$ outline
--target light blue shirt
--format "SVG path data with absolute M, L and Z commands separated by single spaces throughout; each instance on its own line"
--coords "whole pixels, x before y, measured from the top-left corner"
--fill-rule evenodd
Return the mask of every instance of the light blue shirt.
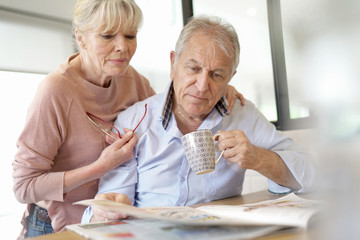
M 104 176 L 100 180 L 98 193 L 114 192 L 126 194 L 131 200 L 133 205 L 138 207 L 157 206 L 183 206 L 212 201 L 237 195 L 241 193 L 245 171 L 236 164 L 221 158 L 214 171 L 203 175 L 197 175 L 191 170 L 184 153 L 181 141 L 183 134 L 179 131 L 174 115 L 166 109 L 171 109 L 172 84 L 170 84 L 167 91 L 149 98 L 132 106 L 120 113 L 114 125 L 120 130 L 124 128 L 133 129 L 144 115 L 144 105 L 147 104 L 147 113 L 143 121 L 135 132 L 138 138 L 138 142 L 134 149 L 134 158 L 128 162 L 111 171 Z M 280 156 L 302 187 L 298 192 L 304 192 L 310 189 L 314 180 L 315 171 L 309 160 L 310 155 L 303 151 L 289 138 L 274 127 L 255 107 L 248 99 L 243 107 L 239 102 L 236 103 L 230 115 L 225 115 L 215 107 L 198 129 L 210 129 L 214 135 L 218 130 L 234 130 L 239 129 L 244 132 L 253 145 L 276 152 Z M 276 193 L 284 193 L 292 191 L 268 179 L 269 191 Z M 92 215 L 90 207 L 83 214 L 83 223 L 89 222 Z M 164 115 L 168 111 L 168 121 L 164 121 Z

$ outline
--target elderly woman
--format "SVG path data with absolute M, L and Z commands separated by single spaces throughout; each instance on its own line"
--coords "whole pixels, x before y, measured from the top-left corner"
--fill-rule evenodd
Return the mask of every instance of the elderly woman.
M 107 121 L 112 122 L 120 112 L 137 101 L 145 99 L 155 93 L 148 81 L 129 65 L 130 60 L 135 52 L 137 45 L 136 35 L 142 19 L 142 13 L 138 6 L 131 0 L 109 0 L 105 1 L 91 0 L 79 0 L 74 9 L 74 18 L 73 23 L 75 36 L 80 52 L 72 56 L 46 77 L 39 87 L 35 97 L 29 109 L 24 129 L 17 142 L 18 150 L 13 163 L 14 193 L 19 201 L 28 204 L 23 220 L 24 230 L 22 235 L 27 237 L 39 235 L 61 230 L 68 224 L 80 222 L 84 207 L 71 205 L 76 201 L 88 198 L 93 198 L 98 188 L 98 178 L 102 176 L 108 171 L 130 159 L 132 155 L 132 150 L 137 138 L 130 132 L 117 142 L 116 146 L 106 148 L 105 135 L 100 135 L 98 129 L 87 119 L 87 111 Z
M 112 123 L 120 112 L 137 101 L 143 100 L 155 94 L 148 81 L 133 68 L 129 64 L 137 46 L 136 36 L 142 20 L 142 12 L 133 0 L 79 0 L 75 6 L 73 23 L 75 38 L 80 51 L 69 58 L 55 70 L 48 75 L 40 85 L 33 101 L 29 108 L 25 126 L 17 142 L 18 149 L 13 165 L 14 192 L 19 202 L 28 204 L 22 222 L 24 228 L 19 239 L 50 233 L 63 230 L 66 225 L 80 222 L 84 207 L 71 203 L 84 199 L 93 198 L 98 190 L 98 179 L 111 170 L 132 158 L 132 150 L 138 138 L 130 131 L 108 147 L 105 135 L 89 120 L 88 116 Z M 242 97 L 231 87 L 228 91 L 229 103 L 235 103 L 233 92 Z

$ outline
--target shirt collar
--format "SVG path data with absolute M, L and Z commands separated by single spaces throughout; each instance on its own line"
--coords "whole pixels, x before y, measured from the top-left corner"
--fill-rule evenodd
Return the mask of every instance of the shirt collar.
M 162 116 L 162 124 L 165 130 L 167 129 L 172 113 L 173 96 L 174 94 L 173 83 L 171 83 L 168 89 L 168 93 L 166 99 L 163 109 Z M 228 110 L 227 105 L 228 107 L 228 104 L 224 96 L 222 96 L 220 100 L 217 103 L 214 108 L 217 110 L 222 117 L 226 114 Z

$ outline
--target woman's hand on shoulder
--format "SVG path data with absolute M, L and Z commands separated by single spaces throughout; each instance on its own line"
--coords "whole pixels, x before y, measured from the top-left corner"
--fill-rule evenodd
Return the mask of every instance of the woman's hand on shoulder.
M 234 106 L 237 99 L 239 99 L 241 103 L 242 106 L 246 105 L 245 104 L 245 100 L 244 96 L 235 89 L 236 88 L 231 85 L 228 85 L 225 94 L 226 100 L 227 100 L 229 104 L 228 109 L 227 115 L 228 113 L 228 116 L 231 112 Z

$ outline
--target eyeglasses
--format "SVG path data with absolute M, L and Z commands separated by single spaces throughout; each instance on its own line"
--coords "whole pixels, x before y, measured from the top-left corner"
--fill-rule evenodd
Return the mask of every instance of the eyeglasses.
M 114 140 L 118 140 L 112 134 L 111 136 L 112 129 L 114 129 L 120 139 L 122 138 L 119 130 L 114 126 L 110 123 L 93 114 L 86 112 L 87 116 L 88 119 L 97 127 L 108 136 L 114 139 Z M 145 104 L 145 112 L 143 116 L 140 121 L 133 130 L 134 133 L 136 129 L 137 129 L 143 120 L 146 115 L 147 111 L 147 104 Z M 107 129 L 106 126 L 110 126 L 110 129 Z

